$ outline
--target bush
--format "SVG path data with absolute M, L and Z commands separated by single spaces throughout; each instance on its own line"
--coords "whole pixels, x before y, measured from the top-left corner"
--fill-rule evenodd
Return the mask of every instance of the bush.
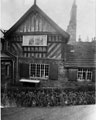
M 11 88 L 13 89 L 8 89 L 5 95 L 4 91 L 2 91 L 2 94 L 1 101 L 4 106 L 6 106 L 6 104 L 10 104 L 10 106 L 14 105 L 18 107 L 35 107 L 37 106 L 42 107 L 53 106 L 57 106 L 74 105 L 82 105 L 91 104 L 95 104 L 95 91 L 79 91 L 78 89 L 78 91 L 70 89 L 64 89 L 54 88 L 56 89 L 51 88 L 47 88 L 43 89 L 44 88 L 38 89 L 26 88 L 28 89 L 21 88 L 23 89 L 15 88 Z

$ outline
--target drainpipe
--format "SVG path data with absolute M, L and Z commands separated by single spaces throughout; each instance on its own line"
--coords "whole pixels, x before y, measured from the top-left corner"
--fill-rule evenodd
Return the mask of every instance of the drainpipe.
M 17 61 L 16 59 L 16 82 L 20 81 L 19 80 L 19 76 L 18 71 L 19 73 L 18 68 L 18 61 L 19 63 L 18 58 L 18 54 L 16 57 Z
M 13 59 L 13 85 L 15 82 L 14 74 L 15 66 L 14 68 L 15 64 L 15 61 Z

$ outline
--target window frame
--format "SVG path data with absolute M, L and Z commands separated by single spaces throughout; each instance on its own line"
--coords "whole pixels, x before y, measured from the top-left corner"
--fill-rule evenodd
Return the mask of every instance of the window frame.
M 32 47 L 25 46 L 23 47 L 23 55 L 24 57 L 36 57 L 36 58 L 45 58 L 47 56 L 47 47 L 44 46 L 36 46 L 34 47 L 33 45 Z M 31 55 L 34 54 L 34 56 Z M 32 51 L 32 50 L 34 50 Z M 30 55 L 29 55 L 30 54 Z M 38 54 L 38 55 L 37 54 Z M 40 54 L 40 55 L 39 55 Z M 39 57 L 40 56 L 40 57 Z
M 30 78 L 34 79 L 32 78 L 44 79 L 48 79 L 49 78 L 49 74 L 50 66 L 49 64 L 41 63 L 30 63 L 29 66 L 29 74 Z M 35 76 L 32 76 L 32 72 L 31 74 L 32 68 L 31 69 L 32 65 L 35 65 L 36 67 L 34 71 L 35 71 Z M 40 73 L 40 77 L 37 76 L 37 65 L 40 65 Z M 41 68 L 42 64 L 44 66 L 43 73 L 44 71 L 43 75 L 44 74 L 42 77 L 42 73 L 41 72 L 42 72 Z M 48 71 L 46 71 L 45 67 L 46 69 L 46 65 L 48 67 L 47 70 Z M 47 77 L 46 75 L 47 72 Z
M 77 79 L 78 81 L 92 81 L 92 70 L 89 69 L 89 68 L 78 68 L 78 70 L 77 70 Z M 90 74 L 90 79 L 88 79 L 88 74 Z M 84 73 L 85 73 L 85 79 L 84 79 Z M 80 75 L 80 77 L 78 77 Z M 81 74 L 81 75 L 80 74 Z

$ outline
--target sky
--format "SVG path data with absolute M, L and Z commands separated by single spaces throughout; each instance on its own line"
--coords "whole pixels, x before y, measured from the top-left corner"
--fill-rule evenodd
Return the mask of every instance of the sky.
M 77 8 L 77 41 L 80 35 L 83 42 L 89 39 L 89 42 L 92 38 L 92 37 L 96 36 L 96 11 L 96 0 L 76 0 Z M 74 0 L 37 0 L 37 4 L 49 17 L 59 25 L 62 29 L 66 31 L 67 27 L 69 23 L 71 10 L 72 5 Z M 35 0 L 1 0 L 1 7 L 0 5 L 1 12 L 0 19 L 1 17 L 0 24 L 0 28 L 7 30 L 12 27 L 29 8 L 33 5 L 34 1 Z

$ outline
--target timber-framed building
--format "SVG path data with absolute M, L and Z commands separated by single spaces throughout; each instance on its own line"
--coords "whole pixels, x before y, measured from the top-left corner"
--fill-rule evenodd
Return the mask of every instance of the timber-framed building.
M 45 87 L 63 87 L 67 85 L 66 83 L 71 82 L 77 81 L 90 82 L 91 80 L 91 83 L 95 81 L 96 66 L 95 62 L 95 57 L 96 53 L 95 48 L 93 43 L 76 43 L 75 38 L 76 40 L 76 27 L 74 23 L 73 24 L 71 23 L 77 20 L 71 20 L 66 33 L 63 29 L 62 29 L 51 19 L 35 4 L 16 22 L 16 24 L 11 27 L 4 35 L 5 40 L 5 46 L 6 46 L 3 50 L 5 54 L 6 51 L 7 57 L 7 61 L 6 60 L 4 64 L 4 57 L 1 57 L 1 62 L 3 67 L 7 63 L 9 58 L 11 63 L 7 65 L 6 69 L 7 73 L 6 74 L 10 77 L 7 79 L 10 79 L 10 83 L 15 84 L 17 84 L 21 82 L 32 83 L 38 83 L 40 86 Z M 2 72 L 2 81 L 5 80 L 3 73 L 3 69 Z M 84 48 L 84 52 L 82 53 L 81 49 L 83 50 Z M 74 5 L 73 4 L 72 9 L 74 9 Z M 74 19 L 72 16 L 71 15 L 71 19 Z M 12 71 L 9 74 L 8 71 Z M 71 42 L 71 37 L 72 39 L 72 45 Z M 75 9 L 76 11 L 76 7 L 75 5 Z M 75 26 L 74 28 L 71 26 Z M 8 67 L 8 65 L 10 66 L 12 67 Z

